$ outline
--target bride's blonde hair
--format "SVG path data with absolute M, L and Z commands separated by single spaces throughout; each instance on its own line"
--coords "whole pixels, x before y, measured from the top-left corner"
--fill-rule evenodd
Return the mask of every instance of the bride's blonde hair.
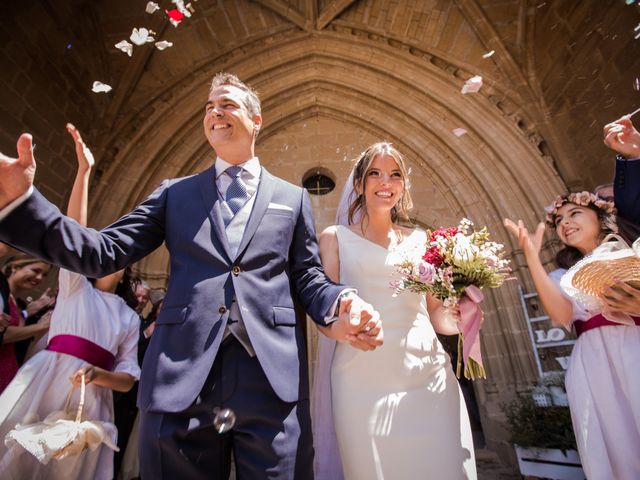
M 366 180 L 366 175 L 369 170 L 374 159 L 379 156 L 390 156 L 395 160 L 401 173 L 403 181 L 403 190 L 399 200 L 391 211 L 392 223 L 410 223 L 409 214 L 409 210 L 414 206 L 409 191 L 410 185 L 408 176 L 409 172 L 405 162 L 399 151 L 390 142 L 378 142 L 368 147 L 365 151 L 361 153 L 354 166 L 353 171 L 353 191 L 355 195 L 355 199 L 350 203 L 348 211 L 348 220 L 349 224 L 355 223 L 354 219 L 360 211 L 363 220 L 367 215 L 366 208 L 366 201 L 364 193 Z

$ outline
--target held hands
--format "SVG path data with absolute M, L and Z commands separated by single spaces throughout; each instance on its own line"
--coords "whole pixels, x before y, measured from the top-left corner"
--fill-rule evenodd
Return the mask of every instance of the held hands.
M 352 296 L 341 301 L 338 319 L 330 325 L 331 337 L 340 342 L 348 341 L 353 347 L 364 351 L 371 351 L 383 344 L 383 336 L 382 325 L 377 311 L 375 311 L 371 305 L 366 303 L 356 295 Z
M 81 171 L 88 171 L 94 166 L 95 162 L 93 155 L 89 148 L 85 144 L 77 128 L 72 123 L 67 123 L 65 127 L 74 140 L 78 166 Z
M 541 249 L 543 236 L 545 231 L 545 224 L 541 222 L 538 225 L 535 232 L 531 235 L 520 219 L 517 224 L 510 219 L 504 218 L 504 224 L 506 228 L 512 235 L 518 239 L 519 245 L 524 252 L 526 257 L 529 259 L 537 258 Z
M 19 138 L 17 142 L 17 148 L 18 158 L 12 158 L 0 152 L 0 209 L 5 207 L 28 191 L 33 184 L 36 168 L 36 164 L 33 152 L 32 136 L 24 132 Z
M 85 384 L 91 383 L 95 378 L 97 373 L 96 368 L 92 365 L 86 364 L 75 372 L 70 378 L 70 382 L 72 383 L 74 387 L 79 387 L 82 382 L 82 376 L 84 373 L 85 379 Z
M 630 116 L 626 115 L 615 121 L 604 126 L 604 142 L 607 147 L 627 158 L 633 158 L 640 157 L 640 133 L 634 126 L 631 120 Z

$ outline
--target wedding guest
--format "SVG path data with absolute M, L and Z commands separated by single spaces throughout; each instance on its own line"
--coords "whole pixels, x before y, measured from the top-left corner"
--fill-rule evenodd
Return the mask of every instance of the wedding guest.
M 47 348 L 34 356 L 24 364 L 13 381 L 0 397 L 0 439 L 18 425 L 44 419 L 49 413 L 65 410 L 71 384 L 78 386 L 84 373 L 86 386 L 86 394 L 82 419 L 113 422 L 112 390 L 129 391 L 141 372 L 137 362 L 137 348 L 139 320 L 134 310 L 135 299 L 129 273 L 122 270 L 94 281 L 62 268 L 59 273 L 59 298 L 53 313 Z M 10 447 L 3 441 L 0 445 L 0 470 L 5 478 L 39 478 L 112 480 L 114 476 L 113 467 L 113 450 L 104 443 L 95 450 L 88 449 L 77 455 L 52 460 L 45 464 L 17 445 Z M 78 170 L 69 201 L 67 214 L 81 225 L 87 225 L 88 184 L 93 158 L 75 128 L 70 124 L 66 127 L 74 140 L 78 159 Z M 114 426 L 106 433 L 111 444 L 115 446 L 117 433 Z
M 375 299 L 374 308 L 384 317 L 384 344 L 368 354 L 342 343 L 336 344 L 320 339 L 318 366 L 313 396 L 313 420 L 316 452 L 315 471 L 318 480 L 357 480 L 425 478 L 467 479 L 476 477 L 473 440 L 464 400 L 449 359 L 435 333 L 450 335 L 458 333 L 456 313 L 445 310 L 442 302 L 433 297 L 407 292 L 396 296 L 390 285 L 391 279 L 399 277 L 395 265 L 408 258 L 420 260 L 428 238 L 423 230 L 407 226 L 412 203 L 409 188 L 408 169 L 400 153 L 388 142 L 372 144 L 358 158 L 346 187 L 340 212 L 347 212 L 346 218 L 324 231 L 319 238 L 321 258 L 326 273 L 334 281 L 353 285 L 364 298 Z M 379 332 L 366 326 L 357 336 L 357 341 Z M 332 332 L 320 327 L 330 338 Z
M 39 322 L 32 325 L 25 325 L 26 317 L 18 305 L 17 298 L 39 285 L 50 271 L 50 265 L 38 259 L 25 254 L 18 254 L 11 258 L 3 268 L 3 273 L 7 280 L 9 288 L 9 294 L 7 300 L 7 306 L 9 326 L 7 326 L 3 336 L 3 341 L 0 347 L 0 393 L 5 389 L 18 371 L 19 363 L 16 353 L 16 343 L 25 340 L 29 341 L 46 333 L 49 327 L 49 318 L 42 318 Z
M 517 223 L 505 218 L 505 226 L 517 239 L 524 253 L 533 280 L 543 305 L 554 324 L 568 329 L 574 324 L 578 337 L 570 358 L 565 381 L 579 453 L 587 478 L 596 480 L 605 479 L 629 480 L 640 478 L 640 422 L 640 379 L 634 368 L 640 361 L 640 311 L 625 311 L 636 316 L 623 323 L 611 315 L 616 303 L 607 305 L 606 294 L 603 302 L 590 295 L 568 296 L 565 292 L 571 293 L 567 286 L 561 286 L 562 270 L 547 274 L 539 257 L 545 227 L 543 223 L 539 224 L 535 232 L 530 233 L 521 220 Z M 608 234 L 620 234 L 615 219 L 613 202 L 603 200 L 588 191 L 559 196 L 547 209 L 547 224 L 552 227 L 563 244 L 576 250 L 587 259 Z M 631 292 L 631 286 L 621 282 L 614 286 L 623 292 Z M 623 238 L 629 245 L 635 238 Z

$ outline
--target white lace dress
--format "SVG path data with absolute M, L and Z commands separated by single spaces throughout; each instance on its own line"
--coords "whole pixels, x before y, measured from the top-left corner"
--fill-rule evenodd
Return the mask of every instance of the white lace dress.
M 104 445 L 94 451 L 86 450 L 79 456 L 58 460 L 52 460 L 46 465 L 41 464 L 31 455 L 18 446 L 8 449 L 4 443 L 5 435 L 19 423 L 30 423 L 42 420 L 50 413 L 64 409 L 66 400 L 72 386 L 68 377 L 88 362 L 70 355 L 44 350 L 39 352 L 25 363 L 0 397 L 0 478 L 5 479 L 100 479 L 109 480 L 113 478 L 113 451 Z M 137 379 L 141 373 L 137 361 L 137 347 L 139 332 L 139 317 L 119 296 L 97 290 L 83 276 L 60 269 L 59 280 L 59 293 L 49 332 L 49 339 L 61 334 L 80 336 L 111 352 L 116 357 L 114 371 L 128 373 Z M 113 421 L 112 390 L 90 384 L 86 388 L 83 420 Z M 77 405 L 79 391 L 75 389 L 72 406 Z

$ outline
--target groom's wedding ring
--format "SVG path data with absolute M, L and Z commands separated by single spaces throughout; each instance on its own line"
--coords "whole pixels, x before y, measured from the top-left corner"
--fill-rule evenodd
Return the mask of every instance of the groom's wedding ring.
M 373 327 L 369 324 L 367 324 L 363 329 L 363 333 L 367 333 L 372 330 Z

